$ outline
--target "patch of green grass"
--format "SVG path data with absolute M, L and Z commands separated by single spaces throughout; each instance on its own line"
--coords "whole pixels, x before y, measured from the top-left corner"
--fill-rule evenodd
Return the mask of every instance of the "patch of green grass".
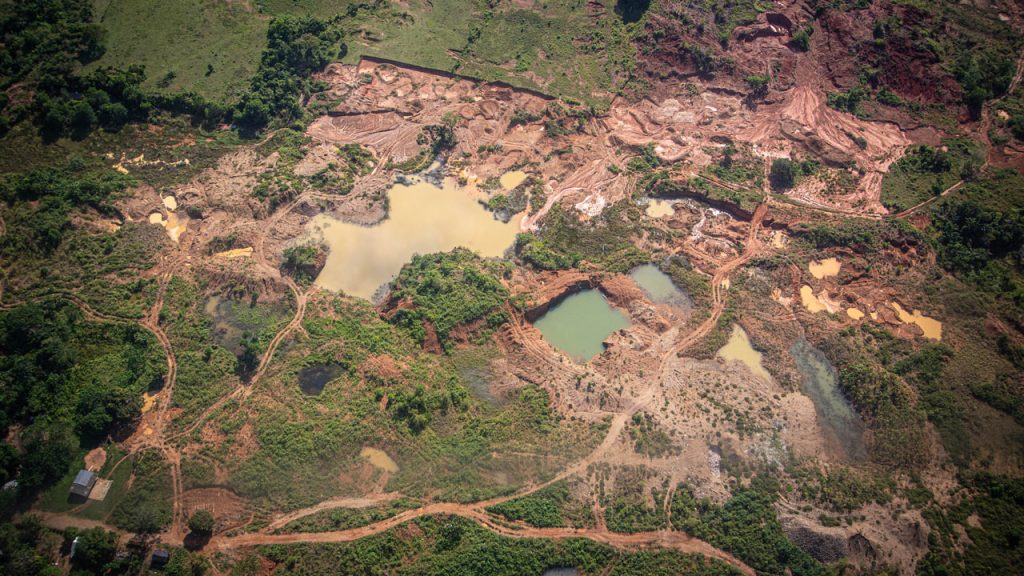
M 120 528 L 137 533 L 156 533 L 171 523 L 173 496 L 173 492 L 170 466 L 165 462 L 160 454 L 154 451 L 140 452 L 131 462 L 134 478 L 130 488 L 111 513 L 111 523 Z
M 418 507 L 422 503 L 414 499 L 401 498 L 380 506 L 361 508 L 341 508 L 330 510 L 324 510 L 289 523 L 274 533 L 324 532 L 351 529 L 375 523 L 394 516 L 404 511 Z
M 287 576 L 330 573 L 342 576 L 387 573 L 517 576 L 525 574 L 541 574 L 548 568 L 577 567 L 585 574 L 595 574 L 614 569 L 614 573 L 621 576 L 723 576 L 740 574 L 737 570 L 717 560 L 670 551 L 619 551 L 609 546 L 584 539 L 558 540 L 499 536 L 464 518 L 439 516 L 421 518 L 384 533 L 343 544 L 311 544 L 262 546 L 258 552 L 277 565 L 277 573 Z
M 58 513 L 66 513 L 81 503 L 70 499 L 70 489 L 79 470 L 84 468 L 84 458 L 86 451 L 82 449 L 72 460 L 72 464 L 65 475 L 42 494 L 39 499 L 37 505 L 43 511 Z
M 87 72 L 103 66 L 112 66 L 125 69 L 133 64 L 146 66 L 147 79 L 144 86 L 148 89 L 166 92 L 193 91 L 209 99 L 232 102 L 247 88 L 258 67 L 261 52 L 265 46 L 268 20 L 247 8 L 247 2 L 213 2 L 202 0 L 177 0 L 173 2 L 154 0 L 99 0 L 94 16 L 106 33 L 106 51 L 101 58 L 87 67 Z
M 487 508 L 488 512 L 500 515 L 512 521 L 521 521 L 536 527 L 560 527 L 566 524 L 562 509 L 570 498 L 569 484 L 565 481 L 561 481 L 527 496 L 498 504 Z
M 950 139 L 943 142 L 946 150 L 925 146 L 912 147 L 884 176 L 882 186 L 881 203 L 894 212 L 902 211 L 939 194 L 964 177 L 970 178 L 975 168 L 982 163 L 977 146 L 974 142 L 966 139 Z
M 236 356 L 228 350 L 216 344 L 211 333 L 213 319 L 205 315 L 198 287 L 179 277 L 173 277 L 169 282 L 160 316 L 160 322 L 172 344 L 178 364 L 177 380 L 172 403 L 184 411 L 173 423 L 177 426 L 185 426 L 208 405 L 231 389 L 238 381 L 236 374 L 238 363 Z
M 635 50 L 632 40 L 642 23 L 624 24 L 609 0 L 606 15 L 593 17 L 580 0 L 557 0 L 527 10 L 509 6 L 492 7 L 480 0 L 438 0 L 429 3 L 411 2 L 407 11 L 394 6 L 362 10 L 350 26 L 367 31 L 362 38 L 350 42 L 346 62 L 354 62 L 362 55 L 377 56 L 489 80 L 496 80 L 590 103 L 606 103 L 613 93 L 628 84 L 635 66 Z M 271 1 L 267 4 L 281 7 L 281 0 Z
M 129 490 L 128 484 L 132 471 L 132 460 L 128 458 L 120 463 L 120 465 L 111 472 L 104 472 L 99 475 L 104 478 L 113 481 L 104 501 L 90 501 L 76 516 L 99 521 L 105 521 L 111 513 L 124 499 Z M 108 458 L 116 458 L 113 463 L 120 459 L 120 453 L 111 447 L 108 451 Z M 108 465 L 113 465 L 108 460 Z

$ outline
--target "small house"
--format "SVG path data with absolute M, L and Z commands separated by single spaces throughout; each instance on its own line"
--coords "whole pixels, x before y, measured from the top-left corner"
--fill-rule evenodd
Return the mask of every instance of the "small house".
M 168 551 L 163 549 L 158 549 L 153 552 L 151 559 L 151 567 L 163 567 L 168 563 L 170 559 L 170 555 Z
M 82 469 L 78 472 L 71 486 L 70 490 L 72 494 L 85 498 L 89 496 L 98 478 L 94 472 Z

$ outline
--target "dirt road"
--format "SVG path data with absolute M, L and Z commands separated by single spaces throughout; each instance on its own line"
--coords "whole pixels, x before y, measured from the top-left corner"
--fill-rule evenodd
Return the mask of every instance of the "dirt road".
M 420 517 L 435 515 L 452 515 L 470 519 L 487 529 L 504 536 L 518 538 L 546 538 L 550 539 L 585 538 L 620 548 L 639 548 L 649 546 L 658 546 L 714 558 L 730 564 L 749 576 L 755 576 L 755 571 L 738 559 L 704 542 L 680 532 L 661 531 L 626 534 L 615 533 L 599 529 L 509 527 L 495 523 L 492 517 L 475 505 L 439 503 L 404 512 L 385 520 L 362 527 L 346 530 L 315 533 L 275 534 L 248 534 L 232 537 L 214 537 L 206 549 L 210 551 L 224 551 L 236 548 L 273 544 L 318 543 L 337 543 L 354 541 L 381 533 Z

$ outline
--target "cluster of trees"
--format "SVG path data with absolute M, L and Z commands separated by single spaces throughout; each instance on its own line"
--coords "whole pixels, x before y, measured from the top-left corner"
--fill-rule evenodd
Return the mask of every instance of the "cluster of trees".
M 949 153 L 938 148 L 926 145 L 918 145 L 907 152 L 903 159 L 899 162 L 918 171 L 924 171 L 932 173 L 940 173 L 947 172 L 952 169 L 952 161 Z
M 1019 209 L 1003 212 L 969 200 L 968 201 L 942 204 L 932 224 L 938 233 L 937 252 L 939 263 L 946 269 L 959 274 L 972 275 L 984 271 L 992 261 L 1010 257 L 1018 267 L 1024 256 L 1024 217 Z
M 831 107 L 835 109 L 857 115 L 861 114 L 861 104 L 864 100 L 868 99 L 870 95 L 866 89 L 862 86 L 858 85 L 845 92 L 827 93 L 827 104 Z
M 140 414 L 143 390 L 162 377 L 161 356 L 152 338 L 142 329 L 133 325 L 99 325 L 85 321 L 77 307 L 63 302 L 23 305 L 0 315 L 0 430 L 16 424 L 24 426 L 20 434 L 21 451 L 0 443 L 0 475 L 4 479 L 18 479 L 21 494 L 30 494 L 55 482 L 66 474 L 81 446 L 94 445 L 118 427 L 132 422 Z M 87 346 L 91 352 L 86 358 L 79 351 Z
M 303 244 L 286 248 L 283 252 L 282 268 L 285 273 L 290 275 L 300 282 L 305 284 L 315 279 L 323 262 L 323 250 L 321 246 L 313 244 Z
M 673 496 L 673 524 L 687 532 L 733 554 L 761 573 L 804 575 L 824 575 L 830 572 L 787 538 L 775 514 L 774 503 L 778 495 L 778 480 L 762 475 L 753 478 L 748 486 L 738 488 L 724 505 L 718 506 L 706 498 L 697 501 L 687 486 L 680 486 Z
M 102 32 L 98 25 L 91 23 L 92 3 L 88 0 L 26 0 L 12 3 L 0 13 L 0 43 L 4 48 L 0 53 L 0 93 L 16 83 L 28 79 L 34 80 L 42 91 L 49 92 L 59 91 L 79 65 L 98 59 L 103 53 Z M 0 131 L 5 131 L 9 126 L 28 115 L 29 110 L 22 106 L 10 107 L 5 93 L 0 99 Z
M 487 508 L 488 512 L 501 515 L 512 521 L 523 521 L 530 525 L 543 528 L 548 527 L 560 527 L 566 524 L 561 510 L 571 499 L 568 482 L 561 481 L 528 496 L 507 501 Z
M 484 318 L 488 327 L 495 328 L 507 319 L 500 308 L 508 298 L 508 293 L 489 265 L 467 249 L 458 248 L 450 252 L 417 256 L 403 268 L 392 284 L 392 298 L 397 301 L 407 299 L 413 303 L 413 307 L 399 309 L 391 318 L 392 322 L 408 331 L 420 343 L 427 339 L 426 322 L 432 326 L 442 347 L 447 350 L 452 345 L 451 330 Z
M 1010 57 L 992 50 L 968 50 L 960 54 L 953 64 L 953 72 L 963 91 L 963 100 L 974 117 L 979 118 L 984 101 L 999 97 L 1005 94 L 1012 80 L 1015 69 L 1014 60 Z
M 453 381 L 446 387 L 428 389 L 421 383 L 411 390 L 391 390 L 389 399 L 388 411 L 396 421 L 405 423 L 411 433 L 416 434 L 423 432 L 432 421 L 434 413 L 446 414 L 450 408 L 463 409 L 468 407 L 468 391 Z M 383 390 L 378 390 L 378 396 L 383 395 Z
M 901 376 L 882 367 L 876 366 L 863 359 L 858 359 L 845 365 L 840 369 L 839 386 L 845 397 L 849 399 L 873 431 L 869 452 L 874 461 L 886 465 L 911 469 L 917 469 L 926 464 L 930 456 L 929 451 L 921 448 L 925 443 L 924 433 L 925 415 L 915 404 L 917 396 L 914 389 Z M 877 336 L 885 337 L 880 331 Z
M 136 576 L 143 572 L 149 548 L 141 542 L 133 541 L 123 548 L 119 546 L 117 534 L 100 528 L 80 529 L 73 527 L 67 529 L 62 533 L 44 528 L 36 517 L 28 516 L 15 523 L 0 523 L 0 573 L 46 576 L 59 576 L 65 573 L 61 566 L 52 564 L 51 558 L 60 551 L 67 552 L 71 542 L 77 540 L 74 557 L 70 561 L 70 573 L 76 576 Z M 171 559 L 161 572 L 167 576 L 202 576 L 207 573 L 208 562 L 200 556 L 179 549 L 173 551 Z
M 246 131 L 260 131 L 275 117 L 286 121 L 293 120 L 301 116 L 300 96 L 309 94 L 313 87 L 308 75 L 321 69 L 334 59 L 343 57 L 347 49 L 344 44 L 340 44 L 341 32 L 337 27 L 314 18 L 285 16 L 276 18 L 270 23 L 267 34 L 268 45 L 262 55 L 259 69 L 251 84 L 249 91 L 243 95 L 234 111 L 234 122 Z
M 59 245 L 70 222 L 71 209 L 91 208 L 107 215 L 113 215 L 115 210 L 110 201 L 131 182 L 129 178 L 113 171 L 97 172 L 87 171 L 82 163 L 73 161 L 63 166 L 44 168 L 0 180 L 0 197 L 10 208 L 7 214 L 8 233 L 0 237 L 0 253 L 9 258 L 20 255 L 31 254 L 49 255 Z

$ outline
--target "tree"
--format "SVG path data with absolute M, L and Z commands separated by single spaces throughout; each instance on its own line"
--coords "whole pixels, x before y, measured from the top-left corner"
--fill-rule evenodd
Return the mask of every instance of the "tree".
M 209 535 L 213 532 L 215 521 L 214 517 L 207 510 L 199 510 L 194 512 L 189 520 L 188 525 L 190 531 L 203 535 Z
M 745 80 L 752 90 L 751 95 L 754 98 L 762 98 L 768 93 L 769 77 L 762 75 L 748 75 Z
M 66 424 L 46 424 L 38 421 L 23 432 L 24 452 L 21 464 L 22 469 L 20 482 L 23 487 L 31 489 L 43 487 L 65 475 L 68 471 L 79 444 L 77 438 Z
M 71 113 L 70 124 L 75 134 L 87 133 L 97 121 L 97 117 L 91 105 L 86 100 L 80 100 L 73 103 L 71 107 Z
M 186 551 L 176 551 L 172 556 L 164 571 L 165 576 L 204 576 L 207 572 L 207 562 L 202 556 Z M 238 573 L 238 567 L 234 570 Z M 242 571 L 242 573 L 251 573 Z
M 100 123 L 106 131 L 117 132 L 129 121 L 129 113 L 126 107 L 120 103 L 108 103 L 100 107 L 99 117 Z
M 620 15 L 624 22 L 629 23 L 638 21 L 646 12 L 650 5 L 650 0 L 617 0 L 615 11 Z
M 810 49 L 810 38 L 813 31 L 813 26 L 808 26 L 805 28 L 800 30 L 792 36 L 791 44 L 794 48 L 800 51 L 805 52 Z
M 97 573 L 102 573 L 103 567 L 113 559 L 116 552 L 117 544 L 116 534 L 97 527 L 80 532 L 78 536 L 78 543 L 74 561 L 77 567 Z
M 772 187 L 778 190 L 782 190 L 792 188 L 795 183 L 799 167 L 797 163 L 787 158 L 778 158 L 773 161 L 769 177 Z

